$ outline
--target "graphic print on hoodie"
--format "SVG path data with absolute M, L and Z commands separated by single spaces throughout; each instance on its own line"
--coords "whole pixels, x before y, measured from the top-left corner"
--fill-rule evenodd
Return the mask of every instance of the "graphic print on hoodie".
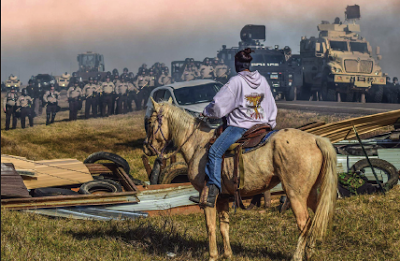
M 264 119 L 264 111 L 262 107 L 261 108 L 261 103 L 264 98 L 264 93 L 259 94 L 257 93 L 253 93 L 249 95 L 244 96 L 247 102 L 247 106 L 248 110 L 246 112 L 247 115 L 254 119 Z
M 271 89 L 266 79 L 257 71 L 252 72 L 248 71 L 242 71 L 228 81 L 215 96 L 210 104 L 204 109 L 203 114 L 208 117 L 213 118 L 221 118 L 225 116 L 227 117 L 228 125 L 248 129 L 257 124 L 269 124 L 273 129 L 276 125 L 277 108 L 272 94 Z

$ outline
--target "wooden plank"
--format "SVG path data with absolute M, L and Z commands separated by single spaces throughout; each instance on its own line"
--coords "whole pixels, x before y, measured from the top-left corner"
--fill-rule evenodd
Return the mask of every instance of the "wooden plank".
M 354 118 L 338 122 L 327 124 L 317 127 L 305 130 L 307 132 L 324 137 L 326 137 L 330 139 L 332 143 L 334 143 L 346 139 L 350 139 L 355 137 L 352 127 L 355 126 L 357 130 L 360 135 L 372 132 L 385 126 L 392 125 L 400 118 L 400 110 L 395 110 L 387 112 L 356 118 Z
M 136 186 L 131 179 L 125 172 L 123 168 L 119 167 L 118 167 L 115 173 L 118 178 L 119 178 L 121 183 L 127 192 L 128 191 L 135 191 L 139 190 L 136 188 Z
M 35 162 L 36 180 L 29 179 L 24 177 L 24 182 L 27 188 L 30 189 L 47 187 L 60 186 L 80 184 L 94 180 L 90 172 L 86 166 L 81 162 L 75 159 L 55 159 L 53 160 L 47 160 L 39 161 Z
M 16 172 L 13 164 L 11 163 L 1 163 L 1 197 L 16 198 L 27 198 L 31 197 L 29 194 L 27 189 L 23 181 L 21 176 Z
M 22 199 L 18 198 L 12 199 L 1 199 L 1 206 L 7 209 L 18 210 L 24 209 L 47 208 L 75 206 L 100 205 L 116 204 L 129 203 L 138 203 L 139 201 L 138 197 L 136 196 L 136 192 L 122 192 L 120 193 L 92 194 L 88 195 L 78 195 L 58 196 L 38 197 L 34 197 L 27 199 Z

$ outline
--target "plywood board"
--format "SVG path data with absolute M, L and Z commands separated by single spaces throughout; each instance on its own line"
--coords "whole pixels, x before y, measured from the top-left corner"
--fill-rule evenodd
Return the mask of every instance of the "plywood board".
M 28 170 L 35 173 L 34 178 L 25 176 L 22 177 L 25 185 L 28 189 L 63 186 L 68 185 L 78 185 L 93 180 L 93 177 L 85 165 L 81 162 L 75 159 L 59 159 L 36 161 L 30 161 L 25 158 L 12 155 L 2 155 L 1 159 L 13 163 L 17 171 L 18 170 Z

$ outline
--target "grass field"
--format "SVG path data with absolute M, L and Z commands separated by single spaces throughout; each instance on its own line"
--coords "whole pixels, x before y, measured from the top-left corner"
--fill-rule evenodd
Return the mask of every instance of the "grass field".
M 207 258 L 207 238 L 203 215 L 188 215 L 155 217 L 130 221 L 81 221 L 47 217 L 20 212 L 1 211 L 1 260 L 167 260 L 198 260 Z M 130 163 L 132 177 L 148 180 L 141 162 L 142 145 L 145 134 L 143 126 L 144 111 L 101 119 L 80 120 L 73 122 L 64 121 L 68 118 L 68 111 L 62 111 L 57 115 L 55 124 L 46 127 L 44 115 L 34 119 L 36 125 L 32 128 L 1 131 L 1 153 L 23 156 L 33 160 L 60 158 L 75 158 L 83 161 L 89 154 L 99 151 L 107 151 L 119 154 Z M 386 195 L 358 196 L 338 202 L 333 224 L 326 241 L 318 246 L 314 260 L 400 260 L 400 189 L 398 185 Z M 234 260 L 289 260 L 294 250 L 298 235 L 294 216 L 291 210 L 282 215 L 275 208 L 246 211 L 231 212 L 231 243 L 234 254 Z M 278 128 L 295 127 L 314 121 L 334 122 L 350 116 L 329 116 L 285 110 L 280 110 L 278 117 Z M 2 130 L 5 123 L 5 115 L 3 112 L 1 118 Z M 218 235 L 219 248 L 222 252 L 222 238 Z M 167 257 L 168 252 L 177 254 L 172 258 Z

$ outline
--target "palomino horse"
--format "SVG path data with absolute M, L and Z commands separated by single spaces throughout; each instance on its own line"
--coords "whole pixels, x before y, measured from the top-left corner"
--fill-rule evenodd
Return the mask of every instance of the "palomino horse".
M 292 260 L 302 260 L 304 256 L 310 257 L 317 239 L 322 239 L 326 232 L 328 224 L 333 216 L 336 199 L 337 180 L 336 165 L 336 152 L 328 139 L 317 136 L 295 129 L 283 129 L 273 135 L 267 144 L 256 150 L 243 155 L 245 169 L 244 182 L 244 187 L 240 192 L 242 196 L 253 196 L 272 188 L 281 182 L 285 192 L 290 200 L 300 234 L 294 255 Z M 148 122 L 148 130 L 144 145 L 144 152 L 148 155 L 162 155 L 166 147 L 171 141 L 180 150 L 188 166 L 188 177 L 193 186 L 200 192 L 204 185 L 208 144 L 213 135 L 213 131 L 204 123 L 169 102 L 156 103 L 153 99 L 154 112 Z M 216 212 L 218 212 L 220 221 L 220 231 L 222 235 L 224 247 L 223 258 L 231 258 L 232 252 L 229 241 L 229 200 L 225 197 L 220 196 L 217 201 L 216 208 L 205 207 L 205 214 L 209 240 L 209 250 L 210 260 L 216 260 L 218 256 L 216 237 Z M 233 195 L 236 189 L 233 180 L 233 173 L 234 163 L 232 158 L 225 158 L 223 167 L 221 195 Z M 312 220 L 309 216 L 308 207 L 312 209 L 315 213 Z M 319 188 L 320 195 L 316 194 Z

